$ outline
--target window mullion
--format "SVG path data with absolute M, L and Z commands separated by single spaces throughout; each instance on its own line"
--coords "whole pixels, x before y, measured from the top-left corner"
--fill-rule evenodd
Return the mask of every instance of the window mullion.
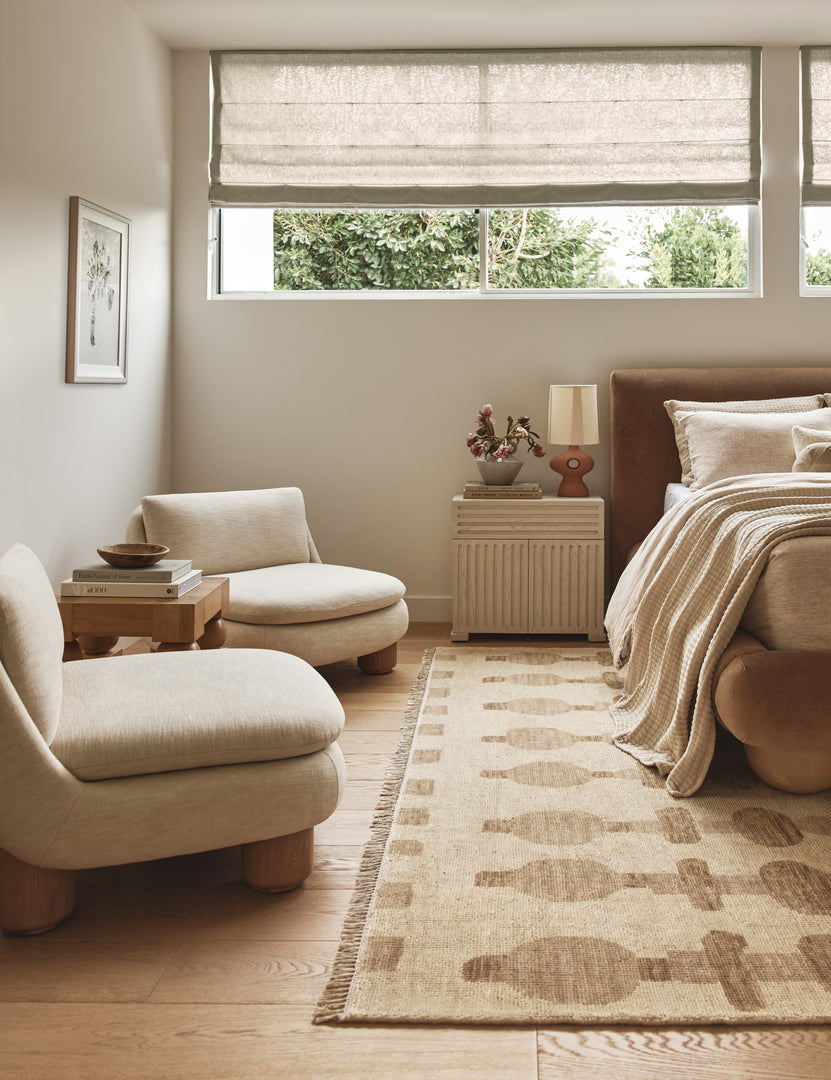
M 478 209 L 479 225 L 479 291 L 483 293 L 488 290 L 488 209 Z

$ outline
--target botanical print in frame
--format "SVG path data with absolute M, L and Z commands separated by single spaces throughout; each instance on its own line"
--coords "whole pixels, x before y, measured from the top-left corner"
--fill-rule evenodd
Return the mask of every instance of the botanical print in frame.
M 126 383 L 126 326 L 130 220 L 74 196 L 70 200 L 70 237 L 66 382 Z

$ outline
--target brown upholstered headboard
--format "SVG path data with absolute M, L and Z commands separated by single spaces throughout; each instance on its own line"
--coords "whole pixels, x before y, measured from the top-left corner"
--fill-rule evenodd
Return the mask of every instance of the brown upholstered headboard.
M 661 516 L 666 484 L 680 481 L 680 466 L 672 425 L 662 403 L 669 399 L 712 401 L 760 399 L 831 392 L 831 367 L 793 368 L 674 368 L 617 370 L 611 374 L 610 414 L 611 424 L 611 505 L 610 509 L 612 584 L 616 582 L 625 564 L 627 552 L 644 538 Z

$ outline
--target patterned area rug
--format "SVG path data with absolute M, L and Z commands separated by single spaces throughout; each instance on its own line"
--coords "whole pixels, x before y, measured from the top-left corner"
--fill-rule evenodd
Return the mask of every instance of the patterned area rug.
M 720 747 L 710 775 L 694 798 L 673 800 L 656 774 L 612 745 L 608 707 L 621 685 L 605 647 L 498 649 L 466 646 L 429 652 L 412 700 L 410 722 L 390 773 L 332 977 L 315 1022 L 423 1022 L 529 1025 L 576 1023 L 688 1024 L 829 1022 L 831 1013 L 831 806 L 829 795 L 789 796 L 755 780 L 732 743 Z

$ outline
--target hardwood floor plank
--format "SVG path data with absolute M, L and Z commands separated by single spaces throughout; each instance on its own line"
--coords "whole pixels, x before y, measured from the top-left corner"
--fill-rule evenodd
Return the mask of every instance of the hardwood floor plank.
M 471 1077 L 485 1077 L 489 1080 L 537 1080 L 534 1030 L 400 1027 L 315 1027 L 310 1024 L 311 1009 L 307 1006 L 235 1005 L 166 1005 L 153 1003 L 141 1006 L 13 1006 L 0 1017 L 0 1069 L 15 1080 L 205 1080 L 466 1080 Z
M 377 805 L 383 786 L 382 782 L 378 780 L 360 780 L 349 778 L 343 798 L 338 808 L 340 810 L 374 810 Z
M 679 1076 L 686 1080 L 714 1080 L 728 1077 L 734 1080 L 823 1080 L 828 1077 L 831 1057 L 831 1029 L 818 1027 L 744 1028 L 712 1027 L 698 1030 L 656 1028 L 596 1030 L 561 1029 L 539 1032 L 539 1080 L 655 1080 L 664 1080 L 669 1076 Z
M 387 753 L 372 753 L 368 752 L 363 754 L 354 753 L 349 755 L 346 761 L 347 783 L 357 780 L 366 780 L 381 781 L 385 778 L 391 755 Z
M 2 936 L 0 940 L 0 1002 L 145 1002 L 175 956 L 176 949 L 171 946 L 96 942 L 52 941 L 46 937 L 33 940 Z
M 164 972 L 149 999 L 156 1003 L 286 1003 L 315 1005 L 328 980 L 337 949 L 337 942 L 253 941 L 226 940 L 182 946 Z
M 345 730 L 338 741 L 342 751 L 348 763 L 354 758 L 358 758 L 369 755 L 371 757 L 383 756 L 387 762 L 397 748 L 400 738 L 399 729 L 392 731 L 379 731 Z

